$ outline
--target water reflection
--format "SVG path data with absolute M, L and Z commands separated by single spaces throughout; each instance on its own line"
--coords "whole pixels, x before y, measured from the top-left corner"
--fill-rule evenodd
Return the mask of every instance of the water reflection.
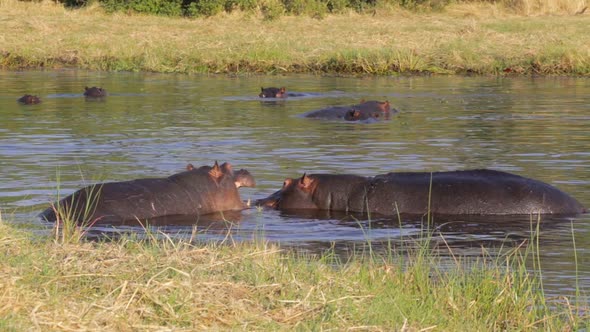
M 396 171 L 440 171 L 460 169 L 490 168 L 512 172 L 549 183 L 571 194 L 586 206 L 590 206 L 590 102 L 590 80 L 586 78 L 527 78 L 449 77 L 353 78 L 306 76 L 255 76 L 241 77 L 168 75 L 148 73 L 101 73 L 65 70 L 42 72 L 0 72 L 0 168 L 0 205 L 5 221 L 41 223 L 35 216 L 57 198 L 57 187 L 63 196 L 92 183 L 150 177 L 165 177 L 182 170 L 188 162 L 199 165 L 230 161 L 236 169 L 246 168 L 255 176 L 259 187 L 240 190 L 243 198 L 254 200 L 265 197 L 280 188 L 284 179 L 307 173 L 351 173 L 365 176 Z M 424 233 L 425 218 L 406 218 L 401 221 L 361 216 L 305 216 L 250 209 L 223 221 L 170 218 L 152 222 L 150 226 L 171 236 L 209 241 L 264 239 L 316 253 L 334 246 L 341 253 L 365 249 L 370 241 L 372 249 L 407 247 Z M 545 283 L 556 294 L 569 292 L 574 285 L 577 272 L 582 287 L 590 287 L 590 265 L 582 263 L 575 267 L 573 244 L 575 238 L 578 262 L 590 261 L 590 216 L 583 215 L 572 219 L 543 220 L 540 226 L 539 246 Z M 433 243 L 442 248 L 451 247 L 457 255 L 482 255 L 482 244 L 493 248 L 514 247 L 529 239 L 532 233 L 530 220 L 490 220 L 485 222 L 459 219 L 433 221 Z M 304 119 L 299 114 L 331 106 L 356 104 L 361 100 L 388 100 L 400 113 L 386 123 L 354 124 Z M 289 91 L 302 92 L 303 96 L 268 102 L 257 97 L 261 86 L 286 86 Z M 144 234 L 141 224 L 98 225 L 90 231 L 93 236 L 131 232 Z M 83 96 L 84 86 L 101 86 L 110 92 L 102 102 L 87 102 Z M 22 106 L 15 101 L 25 93 L 36 94 L 44 101 L 38 105 Z

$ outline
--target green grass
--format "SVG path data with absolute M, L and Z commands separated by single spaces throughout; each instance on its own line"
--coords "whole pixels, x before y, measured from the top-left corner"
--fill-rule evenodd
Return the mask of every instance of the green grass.
M 0 45 L 0 68 L 9 69 L 37 68 L 52 69 L 67 67 L 91 70 L 193 73 L 314 73 L 318 74 L 379 75 L 427 73 L 448 74 L 501 74 L 590 75 L 590 36 L 587 32 L 588 13 L 575 15 L 587 2 L 550 1 L 474 2 L 447 5 L 442 11 L 410 11 L 396 7 L 378 7 L 366 15 L 347 10 L 341 14 L 327 14 L 319 19 L 306 16 L 282 16 L 268 22 L 260 12 L 242 12 L 222 13 L 210 18 L 187 19 L 133 14 L 119 12 L 107 14 L 97 5 L 74 10 L 49 2 L 40 3 L 3 0 L 0 5 L 3 16 L 0 27 L 3 32 Z
M 172 240 L 165 236 L 148 236 L 144 239 L 123 238 L 113 242 L 64 242 L 51 238 L 39 238 L 0 221 L 0 273 L 4 281 L 0 285 L 0 325 L 3 329 L 26 330 L 151 330 L 172 329 L 319 330 L 326 329 L 397 330 L 412 331 L 431 329 L 439 331 L 460 330 L 572 330 L 590 327 L 588 309 L 545 300 L 538 275 L 528 273 L 524 263 L 528 254 L 536 248 L 506 250 L 502 255 L 475 260 L 452 256 L 451 264 L 420 241 L 409 254 L 392 251 L 382 254 L 356 255 L 343 263 L 331 249 L 321 255 L 294 253 L 260 240 L 246 243 L 204 243 Z

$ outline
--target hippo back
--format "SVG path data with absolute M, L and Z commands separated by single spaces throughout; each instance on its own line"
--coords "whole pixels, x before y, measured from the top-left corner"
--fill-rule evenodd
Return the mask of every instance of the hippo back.
M 330 107 L 318 110 L 311 111 L 303 114 L 302 116 L 308 118 L 331 119 L 335 120 L 338 119 L 344 119 L 347 113 L 354 109 L 350 106 L 333 106 L 335 107 Z
M 220 211 L 233 210 L 241 210 L 245 207 L 241 200 L 231 174 L 224 174 L 215 180 L 209 173 L 211 167 L 208 166 L 176 174 L 166 178 L 148 178 L 119 182 L 101 183 L 83 188 L 68 196 L 44 211 L 40 216 L 48 221 L 56 221 L 57 217 L 54 211 L 54 207 L 63 213 L 69 218 L 78 222 L 120 222 L 128 220 L 141 220 L 168 215 L 202 215 Z
M 579 202 L 567 194 L 547 183 L 504 172 L 484 169 L 478 170 L 426 173 L 390 173 L 374 177 L 367 189 L 367 198 L 371 211 L 393 215 L 396 210 L 402 213 L 417 214 L 429 213 L 439 214 L 502 215 L 535 214 L 570 214 L 581 213 L 586 211 Z

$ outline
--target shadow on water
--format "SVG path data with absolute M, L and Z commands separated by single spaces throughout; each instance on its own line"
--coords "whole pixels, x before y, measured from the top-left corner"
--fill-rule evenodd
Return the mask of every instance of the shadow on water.
M 213 213 L 205 215 L 172 215 L 142 220 L 129 220 L 118 222 L 103 223 L 98 220 L 92 227 L 88 229 L 87 239 L 99 241 L 116 239 L 122 235 L 137 234 L 145 233 L 147 231 L 184 237 L 187 236 L 192 236 L 196 233 L 206 234 L 209 239 L 223 239 L 228 235 L 232 233 L 232 229 L 242 220 L 242 215 L 241 211 L 224 211 L 226 212 Z
M 420 243 L 427 238 L 435 245 L 442 245 L 459 254 L 468 253 L 473 249 L 505 247 L 517 247 L 530 240 L 539 232 L 541 242 L 550 242 L 571 241 L 571 228 L 577 216 L 565 215 L 561 216 L 555 215 L 530 216 L 524 215 L 481 216 L 449 215 L 442 216 L 410 215 L 403 214 L 397 217 L 328 211 L 306 210 L 275 211 L 285 224 L 285 229 L 291 229 L 295 223 L 299 229 L 316 229 L 318 234 L 326 232 L 324 240 L 305 243 L 305 251 L 316 254 L 333 249 L 336 238 L 330 239 L 329 230 L 330 226 L 353 234 L 349 239 L 341 238 L 335 253 L 345 255 L 351 253 L 351 248 L 361 244 L 360 248 L 367 244 L 372 244 L 376 253 L 385 253 L 393 248 L 416 249 L 407 243 Z M 265 238 L 265 228 L 262 223 L 251 229 L 247 222 L 243 222 L 244 216 L 241 211 L 228 211 L 200 216 L 194 215 L 180 215 L 166 216 L 144 220 L 131 220 L 114 223 L 104 223 L 98 222 L 88 231 L 88 238 L 96 240 L 113 239 L 122 234 L 129 233 L 143 233 L 146 229 L 180 238 L 194 237 L 195 233 L 200 234 L 200 240 L 213 241 L 221 241 L 229 236 L 237 240 L 250 240 L 254 238 Z M 292 238 L 286 237 L 278 242 L 297 248 L 302 242 L 294 233 Z
M 544 234 L 558 234 L 564 229 L 569 229 L 576 216 L 570 215 L 545 215 L 539 216 L 529 215 L 501 215 L 497 216 L 457 215 L 432 216 L 403 214 L 397 217 L 361 214 L 354 214 L 338 213 L 327 211 L 312 211 L 293 210 L 280 212 L 282 218 L 293 218 L 302 223 L 301 227 L 305 227 L 305 219 L 309 222 L 325 221 L 339 226 L 357 230 L 365 236 L 365 242 L 380 242 L 385 241 L 394 245 L 398 242 L 411 240 L 419 242 L 425 238 L 441 239 L 449 249 L 460 250 L 485 247 L 504 246 L 511 244 L 519 244 L 529 240 L 538 231 Z M 375 250 L 387 250 L 390 248 L 377 246 Z M 556 241 L 553 237 L 547 241 Z

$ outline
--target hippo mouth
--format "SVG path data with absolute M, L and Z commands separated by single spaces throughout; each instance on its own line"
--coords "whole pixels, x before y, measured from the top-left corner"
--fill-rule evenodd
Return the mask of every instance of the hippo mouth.
M 279 207 L 279 204 L 281 200 L 281 189 L 265 198 L 256 201 L 255 204 L 256 206 L 269 208 L 276 209 Z
M 263 199 L 256 201 L 256 206 L 269 208 L 276 209 L 278 208 L 279 204 L 279 200 Z

